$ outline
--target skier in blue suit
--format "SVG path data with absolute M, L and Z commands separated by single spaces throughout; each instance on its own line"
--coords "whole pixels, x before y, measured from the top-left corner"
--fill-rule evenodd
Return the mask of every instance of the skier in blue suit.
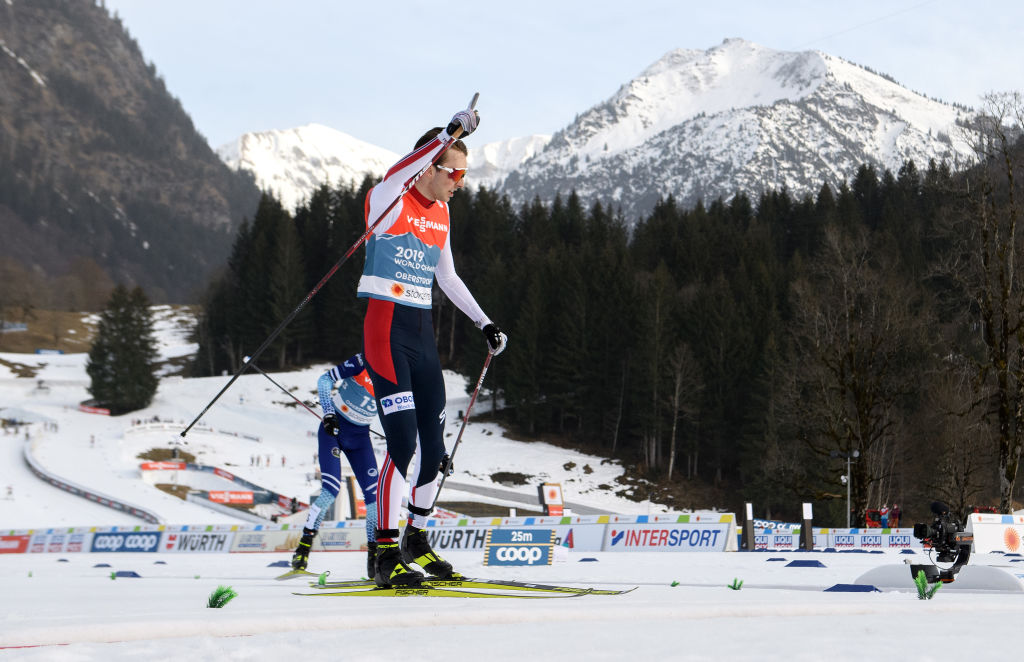
M 292 559 L 292 568 L 305 571 L 312 544 L 327 510 L 335 500 L 341 488 L 341 453 L 344 453 L 360 486 L 367 509 L 366 529 L 368 553 L 367 564 L 368 577 L 372 578 L 375 572 L 377 511 L 376 505 L 378 470 L 370 439 L 369 426 L 378 413 L 372 382 L 367 372 L 362 354 L 356 354 L 323 374 L 318 378 L 318 395 L 324 415 L 318 429 L 319 459 L 321 474 L 321 492 L 310 508 L 302 535 Z

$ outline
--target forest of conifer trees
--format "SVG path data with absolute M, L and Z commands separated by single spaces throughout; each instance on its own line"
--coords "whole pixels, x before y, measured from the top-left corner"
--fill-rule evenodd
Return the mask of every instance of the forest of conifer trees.
M 813 501 L 822 521 L 844 521 L 846 454 L 859 454 L 851 468 L 853 521 L 862 524 L 865 509 L 898 502 L 908 518 L 926 518 L 931 499 L 945 500 L 961 513 L 974 504 L 1012 508 L 1024 408 L 1024 305 L 1012 259 L 1018 247 L 1015 171 L 1022 146 L 995 129 L 982 166 L 954 174 L 943 164 L 905 164 L 895 173 L 863 165 L 849 183 L 800 198 L 783 189 L 680 209 L 670 197 L 631 227 L 613 210 L 582 200 L 574 193 L 546 205 L 536 200 L 518 207 L 486 187 L 460 193 L 452 200 L 452 244 L 459 273 L 489 316 L 509 334 L 508 350 L 492 362 L 484 389 L 505 403 L 499 411 L 492 398 L 477 407 L 502 421 L 516 438 L 556 440 L 635 466 L 634 477 L 652 480 L 649 495 L 681 508 L 708 506 L 700 500 L 713 493 L 716 505 L 737 509 L 752 500 L 759 516 L 797 517 L 800 501 Z M 234 371 L 364 232 L 363 199 L 372 182 L 320 188 L 293 213 L 265 194 L 253 219 L 242 224 L 228 264 L 207 290 L 198 331 L 197 375 Z M 266 370 L 340 360 L 361 349 L 363 301 L 354 297 L 363 259 L 361 250 L 348 260 L 260 359 Z M 470 321 L 434 288 L 434 329 L 444 367 L 469 375 L 478 375 L 487 348 Z

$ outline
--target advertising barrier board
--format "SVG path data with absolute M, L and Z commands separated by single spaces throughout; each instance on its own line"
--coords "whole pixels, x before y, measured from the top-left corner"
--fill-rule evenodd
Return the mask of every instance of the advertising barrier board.
M 553 560 L 554 533 L 550 530 L 540 529 L 491 529 L 487 534 L 484 557 L 484 566 L 517 566 L 550 565 Z
M 754 529 L 754 550 L 762 550 L 783 551 L 800 549 L 802 529 L 798 526 L 779 529 Z M 823 549 L 829 546 L 829 528 L 816 528 L 812 530 L 813 544 L 814 549 Z
M 30 537 L 27 535 L 0 535 L 0 554 L 5 553 L 23 553 L 28 549 Z
M 239 553 L 268 552 L 294 552 L 302 535 L 302 526 L 286 525 L 268 525 L 270 526 L 240 527 L 236 532 L 229 551 Z M 325 523 L 314 540 L 312 551 L 366 551 L 366 534 L 364 521 Z
M 176 532 L 166 531 L 164 535 L 164 540 L 161 546 L 161 551 L 175 553 L 189 552 L 193 553 L 200 552 L 210 553 L 215 552 L 226 552 L 230 551 L 235 532 L 231 531 L 174 531 Z
M 78 553 L 90 551 L 92 533 L 84 532 L 56 532 L 49 530 L 46 532 L 36 533 L 32 535 L 27 553 Z
M 974 553 L 1000 552 L 1005 553 L 1021 553 L 1024 536 L 1024 516 L 1003 514 L 971 513 L 968 519 L 966 530 L 974 534 Z
M 208 500 L 218 503 L 227 504 L 252 504 L 254 496 L 253 491 L 216 490 L 212 490 L 207 493 Z
M 855 549 L 868 550 L 881 550 L 922 549 L 921 541 L 913 537 L 913 529 L 852 528 L 854 529 L 830 529 L 828 546 L 838 551 Z
M 158 531 L 134 531 L 128 532 L 108 531 L 94 533 L 89 551 L 96 552 L 155 552 L 159 550 L 162 532 Z
M 679 551 L 696 552 L 725 551 L 730 539 L 735 546 L 735 536 L 734 527 L 721 523 L 657 523 L 653 524 L 628 524 L 606 527 L 602 551 Z

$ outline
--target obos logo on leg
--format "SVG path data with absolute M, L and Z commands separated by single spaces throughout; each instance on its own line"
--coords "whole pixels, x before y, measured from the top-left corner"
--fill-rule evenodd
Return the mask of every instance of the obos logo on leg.
M 405 391 L 381 398 L 381 407 L 383 415 L 387 415 L 402 411 L 414 409 L 415 405 L 411 391 Z

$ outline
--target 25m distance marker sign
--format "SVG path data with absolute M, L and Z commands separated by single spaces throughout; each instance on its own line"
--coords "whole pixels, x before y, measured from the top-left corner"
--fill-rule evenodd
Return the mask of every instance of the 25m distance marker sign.
M 550 565 L 553 559 L 554 531 L 550 529 L 490 529 L 486 535 L 484 565 L 493 566 L 523 566 Z

